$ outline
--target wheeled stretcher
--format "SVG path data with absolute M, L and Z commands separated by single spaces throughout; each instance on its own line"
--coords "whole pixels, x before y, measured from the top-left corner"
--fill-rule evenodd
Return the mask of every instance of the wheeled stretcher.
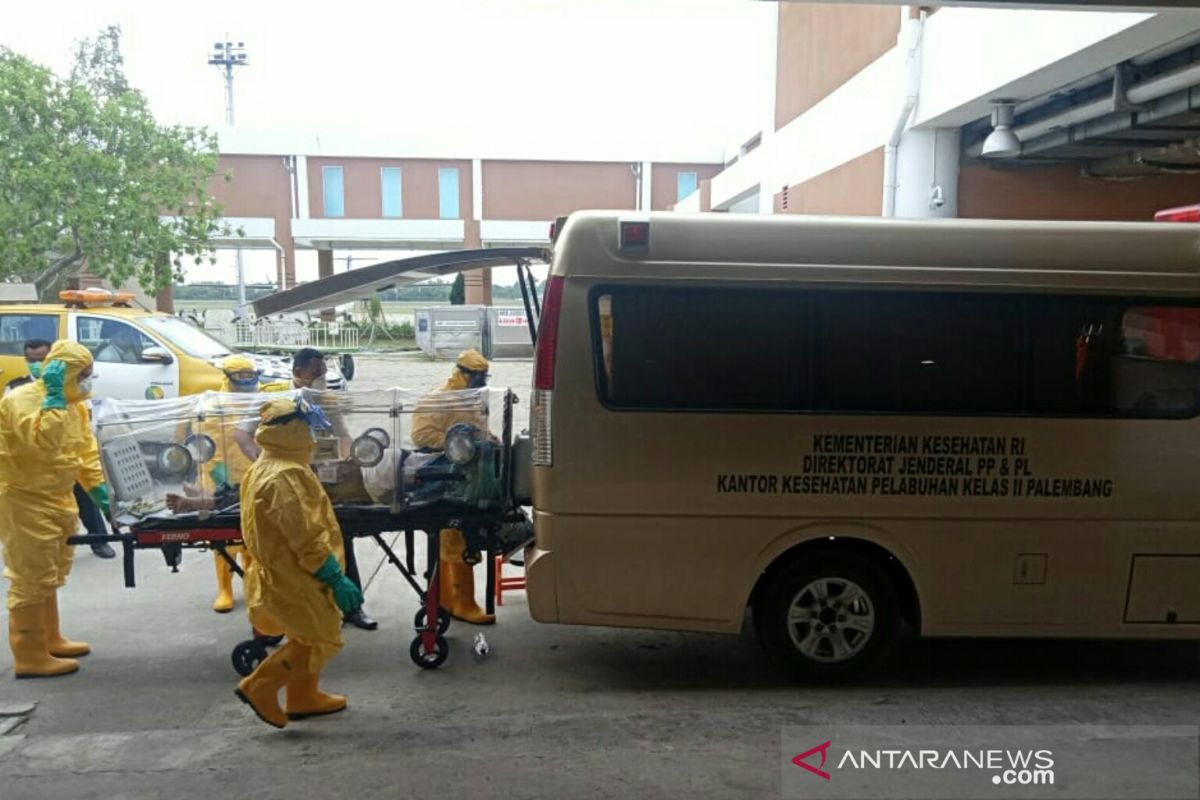
M 467 560 L 510 554 L 532 539 L 532 526 L 522 508 L 520 483 L 510 465 L 525 457 L 525 445 L 513 446 L 512 408 L 517 398 L 509 391 L 472 390 L 439 394 L 437 411 L 454 424 L 445 452 L 422 452 L 418 447 L 391 446 L 405 435 L 401 421 L 418 406 L 404 390 L 390 390 L 390 397 L 350 397 L 305 390 L 293 393 L 298 401 L 321 403 L 334 425 L 337 441 L 318 444 L 314 468 L 334 503 L 335 514 L 345 536 L 372 539 L 419 598 L 409 656 L 417 666 L 428 669 L 440 666 L 450 654 L 445 634 L 451 617 L 438 603 L 440 531 L 447 528 L 464 531 Z M 135 586 L 135 560 L 138 550 L 159 549 L 172 571 L 177 571 L 185 549 L 213 550 L 240 576 L 243 572 L 229 548 L 242 544 L 240 514 L 233 485 L 205 478 L 205 470 L 227 479 L 225 461 L 233 461 L 234 432 L 244 425 L 262 397 L 211 393 L 183 400 L 106 404 L 96 421 L 104 469 L 114 490 L 113 533 L 105 539 L 122 547 L 126 587 Z M 238 674 L 250 674 L 277 639 L 256 632 L 233 648 L 232 661 Z M 172 513 L 164 507 L 167 496 L 186 497 L 189 511 Z M 419 531 L 427 537 L 423 570 L 417 570 L 415 539 Z M 494 613 L 494 573 L 488 568 L 487 612 Z M 399 555 L 383 535 L 403 532 L 403 556 Z M 95 537 L 76 537 L 72 542 L 95 542 Z

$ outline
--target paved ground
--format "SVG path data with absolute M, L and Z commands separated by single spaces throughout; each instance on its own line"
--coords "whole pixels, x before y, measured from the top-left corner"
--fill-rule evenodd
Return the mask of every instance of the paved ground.
M 256 720 L 234 697 L 229 650 L 248 631 L 242 608 L 222 617 L 207 610 L 213 588 L 209 555 L 189 552 L 180 574 L 171 574 L 154 553 L 139 556 L 137 589 L 122 588 L 119 562 L 106 562 L 80 551 L 72 581 L 62 595 L 64 625 L 70 635 L 88 639 L 96 649 L 77 675 L 52 680 L 14 681 L 8 649 L 0 647 L 0 712 L 37 704 L 23 724 L 0 716 L 0 799 L 55 798 L 367 798 L 595 797 L 670 798 L 779 797 L 780 728 L 804 724 L 1083 723 L 1197 724 L 1200 719 L 1200 649 L 1195 644 L 1155 645 L 1089 643 L 929 642 L 910 647 L 887 673 L 869 683 L 837 688 L 792 686 L 765 666 L 750 636 L 735 637 L 542 626 L 530 621 L 522 595 L 510 596 L 495 628 L 484 629 L 493 651 L 485 660 L 471 654 L 472 627 L 456 622 L 449 631 L 453 654 L 440 670 L 422 673 L 407 659 L 415 600 L 390 566 L 380 569 L 367 589 L 368 609 L 382 621 L 378 632 L 346 631 L 346 648 L 327 669 L 326 686 L 350 696 L 349 712 L 276 731 Z M 447 367 L 397 359 L 362 359 L 362 381 L 416 386 L 438 382 Z M 528 386 L 528 364 L 496 365 L 497 382 Z M 358 544 L 363 575 L 372 575 L 381 559 L 372 543 Z

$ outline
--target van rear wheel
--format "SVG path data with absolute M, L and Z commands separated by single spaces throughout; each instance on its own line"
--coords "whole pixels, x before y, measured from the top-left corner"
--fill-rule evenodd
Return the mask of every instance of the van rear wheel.
M 884 571 L 868 560 L 840 552 L 819 551 L 805 554 L 783 567 L 770 577 L 754 607 L 754 624 L 760 641 L 771 658 L 795 677 L 820 681 L 834 681 L 855 676 L 879 663 L 896 640 L 900 619 L 894 587 Z

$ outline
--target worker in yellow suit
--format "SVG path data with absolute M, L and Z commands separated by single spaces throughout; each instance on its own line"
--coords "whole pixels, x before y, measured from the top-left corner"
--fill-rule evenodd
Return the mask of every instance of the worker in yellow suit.
M 452 408 L 438 409 L 437 393 L 486 388 L 490 363 L 478 350 L 471 349 L 461 353 L 456 361 L 454 371 L 448 380 L 429 397 L 422 400 L 414 410 L 412 439 L 415 446 L 430 451 L 444 450 L 446 433 L 454 424 L 465 423 L 487 432 L 487 417 L 479 412 Z M 476 602 L 473 566 L 463 561 L 466 544 L 463 533 L 455 529 L 444 529 L 440 532 L 439 563 L 439 603 L 455 618 L 475 624 L 491 624 L 495 622 L 495 615 L 485 613 Z
M 76 658 L 90 653 L 89 644 L 67 640 L 60 632 L 57 593 L 65 584 L 73 562 L 73 549 L 66 540 L 76 532 L 78 511 L 72 490 L 79 483 L 108 515 L 108 490 L 100 467 L 96 440 L 90 429 L 86 401 L 92 389 L 93 359 L 88 349 L 77 343 L 59 340 L 52 346 L 39 379 L 8 394 L 0 403 L 0 541 L 3 545 L 4 575 L 9 581 L 6 605 L 9 613 L 9 639 L 16 677 L 49 677 L 75 672 L 80 667 Z
M 342 648 L 341 617 L 362 605 L 362 592 L 343 573 L 342 535 L 330 501 L 309 465 L 314 439 L 312 430 L 331 428 L 320 409 L 294 399 L 281 397 L 262 404 L 256 440 L 262 452 L 245 474 L 240 487 L 242 535 L 246 546 L 253 557 L 246 576 L 247 604 L 251 622 L 259 630 L 281 627 L 288 640 L 238 684 L 236 694 L 265 722 L 281 729 L 290 721 L 338 712 L 346 708 L 346 698 L 319 690 L 319 677 L 324 665 Z M 279 690 L 286 690 L 285 707 L 278 705 Z
M 199 488 L 203 497 L 211 498 L 222 484 L 237 487 L 259 451 L 253 440 L 257 420 L 245 420 L 218 413 L 210 413 L 200 424 L 200 432 L 210 437 L 216 446 L 213 459 L 202 467 L 199 478 Z M 220 391 L 227 393 L 255 393 L 260 391 L 260 373 L 250 359 L 243 355 L 230 355 L 221 363 L 224 376 Z M 218 613 L 229 613 L 234 607 L 232 567 L 219 552 L 214 551 L 213 555 L 218 592 L 211 608 Z M 248 565 L 248 556 L 241 546 L 226 547 L 226 553 L 234 557 L 241 557 L 243 571 Z M 222 409 L 209 409 L 210 412 Z

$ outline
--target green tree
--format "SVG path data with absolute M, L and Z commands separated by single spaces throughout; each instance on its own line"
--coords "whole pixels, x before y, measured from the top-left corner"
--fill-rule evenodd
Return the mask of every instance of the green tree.
M 206 129 L 158 125 L 143 95 L 129 87 L 123 74 L 119 29 L 111 26 L 94 39 L 80 43 L 71 77 L 65 80 L 7 48 L 0 48 L 0 279 L 33 281 L 43 295 L 55 291 L 66 278 L 84 268 L 119 285 L 135 278 L 147 291 L 155 294 L 181 278 L 184 257 L 199 264 L 212 253 L 211 238 L 227 231 L 220 221 L 220 209 L 209 197 L 208 183 L 218 167 L 217 141 Z M 169 268 L 162 268 L 168 254 L 173 257 Z
M 465 285 L 464 274 L 460 272 L 457 275 L 452 285 L 449 297 L 450 304 L 455 305 L 461 305 L 465 304 Z

